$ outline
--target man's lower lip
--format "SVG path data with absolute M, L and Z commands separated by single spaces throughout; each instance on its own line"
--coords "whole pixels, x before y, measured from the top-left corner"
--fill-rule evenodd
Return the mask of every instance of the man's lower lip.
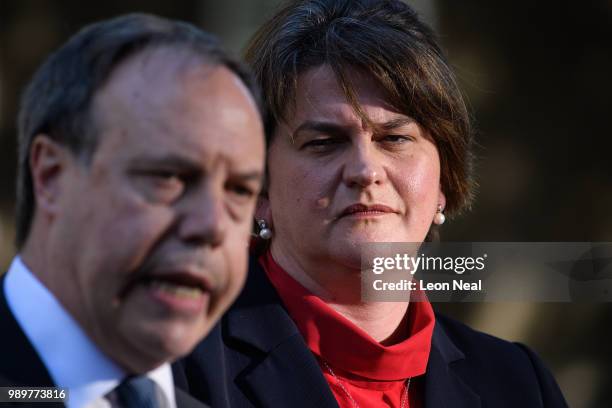
M 203 312 L 207 299 L 208 301 L 209 294 L 205 292 L 200 292 L 199 296 L 190 297 L 182 296 L 159 287 L 151 286 L 147 288 L 148 292 L 153 299 L 173 311 L 186 314 L 198 314 Z

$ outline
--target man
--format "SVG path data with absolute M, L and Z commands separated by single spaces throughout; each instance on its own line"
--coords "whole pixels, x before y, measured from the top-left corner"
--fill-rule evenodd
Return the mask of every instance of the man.
M 17 242 L 19 252 L 0 284 L 0 349 L 0 386 L 67 387 L 69 392 L 68 406 L 136 406 L 167 407 L 196 406 L 190 397 L 174 387 L 170 362 L 187 353 L 205 335 L 235 298 L 245 280 L 252 215 L 262 179 L 264 150 L 263 130 L 254 84 L 238 64 L 225 55 L 214 38 L 188 24 L 137 13 L 94 24 L 80 31 L 42 65 L 24 94 L 20 113 Z

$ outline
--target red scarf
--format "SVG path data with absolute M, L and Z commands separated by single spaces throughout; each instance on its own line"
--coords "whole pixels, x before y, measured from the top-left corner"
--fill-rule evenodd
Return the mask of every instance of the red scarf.
M 360 407 L 400 407 L 407 379 L 412 378 L 409 390 L 409 397 L 404 406 L 413 408 L 423 406 L 417 377 L 423 375 L 426 371 L 435 319 L 431 304 L 427 301 L 411 302 L 409 306 L 404 340 L 390 346 L 384 346 L 377 342 L 364 331 L 337 312 L 318 297 L 311 293 L 281 268 L 274 260 L 269 250 L 259 260 L 280 297 L 311 351 L 316 355 L 324 375 L 341 408 L 355 408 L 355 403 Z M 331 374 L 325 363 L 333 370 L 335 376 Z

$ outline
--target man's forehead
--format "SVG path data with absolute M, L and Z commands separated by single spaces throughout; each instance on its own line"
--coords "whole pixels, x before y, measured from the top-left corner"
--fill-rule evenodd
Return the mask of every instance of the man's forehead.
M 123 133 L 116 128 L 100 135 L 101 142 L 94 153 L 92 166 L 98 169 L 115 167 L 119 170 L 132 168 L 176 170 L 192 173 L 211 174 L 220 171 L 235 174 L 253 173 L 260 174 L 263 170 L 263 141 L 260 148 L 256 144 L 242 143 L 234 143 L 220 134 L 203 134 L 199 135 L 175 134 L 154 131 L 143 133 Z M 262 136 L 253 135 L 253 138 Z
M 238 76 L 222 64 L 213 63 L 187 49 L 162 46 L 140 52 L 122 62 L 113 72 L 106 82 L 97 91 L 93 99 L 92 108 L 95 114 L 112 114 L 121 113 L 121 109 L 146 117 L 148 111 L 168 105 L 169 101 L 179 115 L 182 111 L 205 106 L 192 101 L 199 99 L 206 101 L 211 100 L 210 105 L 217 108 L 223 116 L 231 116 L 233 122 L 240 122 L 255 116 L 260 120 L 258 107 L 249 90 Z M 211 112 L 215 109 L 206 109 Z
M 122 61 L 113 70 L 105 82 L 96 92 L 94 98 L 100 95 L 105 95 L 132 103 L 153 102 L 161 97 L 165 97 L 180 85 L 187 73 L 196 70 L 202 73 L 200 79 L 205 81 L 207 77 L 217 66 L 209 63 L 202 57 L 186 49 L 167 46 L 157 46 L 140 51 Z
M 150 149 L 142 151 L 131 151 L 129 157 L 129 164 L 135 167 L 162 167 L 198 171 L 207 171 L 215 169 L 224 169 L 232 172 L 249 173 L 257 174 L 261 172 L 261 167 L 258 160 L 250 160 L 246 157 L 240 157 L 235 154 L 235 150 L 231 151 L 208 151 L 201 154 L 192 150 L 181 150 Z
M 224 66 L 206 64 L 201 58 L 197 59 L 184 55 L 177 59 L 175 54 L 168 58 L 168 53 L 180 52 L 167 48 L 160 48 L 138 54 L 123 62 L 113 72 L 103 86 L 98 89 L 93 98 L 92 107 L 93 115 L 110 125 L 117 117 L 130 116 L 134 119 L 155 121 L 159 110 L 179 115 L 190 109 L 199 109 L 206 113 L 205 106 L 197 101 L 222 98 L 228 108 L 233 108 L 232 104 L 237 98 L 228 101 L 228 94 L 242 93 L 241 97 L 247 100 L 248 91 L 238 90 L 237 81 L 225 81 L 223 87 L 218 86 L 219 78 L 218 71 L 228 71 Z M 212 107 L 218 105 L 221 101 L 216 100 L 211 102 Z
M 122 77 L 116 76 L 115 83 L 102 90 L 96 97 L 93 104 L 95 120 L 100 132 L 100 154 L 117 154 L 122 161 L 137 160 L 144 162 L 172 165 L 181 161 L 191 167 L 209 167 L 217 164 L 231 168 L 259 169 L 263 150 L 263 131 L 258 112 L 242 94 L 242 89 L 230 90 L 228 86 L 212 87 L 200 87 L 195 79 L 187 83 L 166 76 L 166 85 L 163 78 L 145 87 L 134 86 L 135 82 L 125 81 L 129 85 L 122 88 Z M 123 79 L 128 79 L 132 73 L 127 72 Z M 231 92 L 239 96 L 227 96 Z M 174 160 L 167 160 L 173 154 Z M 148 88 L 158 88 L 149 92 Z

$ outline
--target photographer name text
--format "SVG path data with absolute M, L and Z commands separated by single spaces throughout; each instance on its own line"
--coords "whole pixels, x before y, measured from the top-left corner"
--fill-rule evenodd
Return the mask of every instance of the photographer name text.
M 403 280 L 395 282 L 386 282 L 380 279 L 378 279 L 373 281 L 373 289 L 377 291 L 413 291 L 417 290 L 426 291 L 482 291 L 482 280 L 471 281 L 467 281 L 459 279 L 455 279 L 450 282 L 425 282 L 418 280 Z

